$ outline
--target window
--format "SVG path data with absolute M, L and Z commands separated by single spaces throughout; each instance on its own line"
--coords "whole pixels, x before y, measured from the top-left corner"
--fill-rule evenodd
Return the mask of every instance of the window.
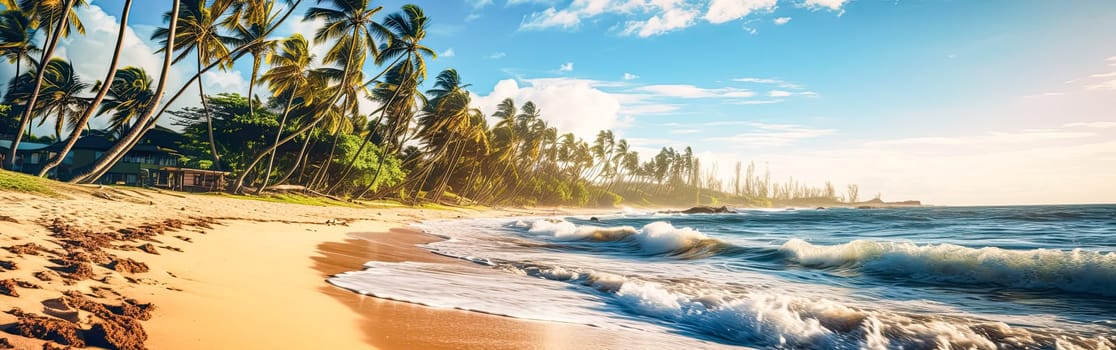
M 41 154 L 36 152 L 37 153 L 31 153 L 29 163 L 32 164 L 37 164 L 40 162 Z
M 71 151 L 69 152 L 68 152 L 63 160 L 63 164 L 69 165 L 73 165 L 74 153 L 75 152 Z

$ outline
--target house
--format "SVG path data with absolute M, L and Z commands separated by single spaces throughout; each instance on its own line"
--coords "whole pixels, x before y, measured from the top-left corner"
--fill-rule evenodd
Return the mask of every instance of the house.
M 144 137 L 96 182 L 96 183 L 134 186 L 157 187 L 183 191 L 218 191 L 224 188 L 227 173 L 207 170 L 183 168 L 185 156 L 177 150 L 177 145 L 181 142 L 182 136 L 174 131 L 163 127 L 156 127 L 146 133 Z M 116 144 L 104 133 L 93 132 L 81 137 L 77 140 L 60 165 L 50 171 L 47 176 L 62 181 L 67 181 L 78 175 L 90 170 L 95 163 Z M 50 145 L 20 143 L 20 152 L 17 158 L 17 170 L 27 173 L 37 173 L 45 163 L 62 151 L 65 143 L 60 142 Z M 4 141 L 0 141 L 0 149 L 3 149 Z
M 14 170 L 26 173 L 37 173 L 53 154 L 46 150 L 50 145 L 41 143 L 27 142 L 21 142 L 18 147 L 14 164 Z M 12 140 L 0 140 L 0 164 L 3 164 L 3 160 L 7 157 L 11 148 Z

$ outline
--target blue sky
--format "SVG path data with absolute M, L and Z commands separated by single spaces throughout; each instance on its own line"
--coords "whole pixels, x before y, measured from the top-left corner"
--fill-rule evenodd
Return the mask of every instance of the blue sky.
M 691 145 L 724 175 L 737 160 L 767 164 L 776 178 L 794 177 L 809 182 L 860 183 L 863 193 L 883 192 L 885 199 L 920 199 L 939 204 L 1116 202 L 1116 24 L 1116 1 L 1100 1 L 662 0 L 441 0 L 418 2 L 433 21 L 426 44 L 442 54 L 428 65 L 432 75 L 449 66 L 458 69 L 476 96 L 477 106 L 489 113 L 503 97 L 534 100 L 553 124 L 588 138 L 599 128 L 614 128 L 646 154 L 665 146 Z M 115 31 L 112 17 L 91 20 L 104 26 L 104 33 L 64 42 L 66 56 L 80 54 L 90 81 L 103 73 Z M 152 29 L 159 24 L 171 1 L 136 1 L 131 26 L 138 38 L 126 61 L 157 71 L 158 57 L 141 52 Z M 240 63 L 237 70 L 206 76 L 209 91 L 246 91 L 247 62 Z M 88 12 L 117 17 L 122 0 L 94 0 Z M 301 31 L 310 36 L 316 24 L 298 22 L 301 9 L 277 34 Z M 408 2 L 380 1 L 386 15 Z M 170 82 L 187 75 L 191 68 L 182 66 Z

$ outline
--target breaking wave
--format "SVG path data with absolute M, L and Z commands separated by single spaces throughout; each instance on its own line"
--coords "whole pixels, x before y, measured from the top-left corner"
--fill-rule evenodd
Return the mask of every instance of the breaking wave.
M 972 248 L 949 244 L 935 244 L 919 245 L 908 243 L 855 240 L 844 244 L 828 246 L 812 244 L 799 239 L 791 239 L 779 248 L 788 259 L 804 266 L 826 268 L 854 268 L 881 274 L 909 276 L 922 281 L 993 285 L 1025 289 L 1051 289 L 1116 297 L 1116 253 L 1102 253 L 1076 249 L 1068 251 L 1054 249 L 1010 250 L 993 247 Z
M 733 247 L 726 243 L 709 237 L 691 228 L 678 228 L 666 222 L 652 222 L 639 229 L 629 226 L 608 227 L 578 226 L 565 220 L 539 220 L 528 224 L 517 221 L 516 226 L 527 228 L 527 232 L 547 236 L 559 241 L 621 242 L 630 244 L 638 248 L 640 252 L 650 255 L 665 255 L 678 258 L 690 259 L 711 256 Z

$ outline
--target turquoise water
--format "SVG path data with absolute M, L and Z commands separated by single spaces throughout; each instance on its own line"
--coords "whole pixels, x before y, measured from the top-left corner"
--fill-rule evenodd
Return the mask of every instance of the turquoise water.
M 1116 205 L 1083 206 L 938 207 L 861 210 L 852 209 L 742 210 L 737 214 L 676 215 L 630 212 L 599 217 L 600 222 L 584 217 L 447 221 L 426 223 L 423 228 L 448 239 L 425 246 L 436 253 L 472 261 L 482 268 L 459 270 L 414 263 L 369 263 L 366 270 L 336 276 L 331 283 L 367 294 L 436 306 L 471 310 L 523 318 L 587 324 L 642 336 L 659 337 L 666 348 L 731 347 L 806 349 L 966 348 L 989 349 L 1108 349 L 1116 342 Z

